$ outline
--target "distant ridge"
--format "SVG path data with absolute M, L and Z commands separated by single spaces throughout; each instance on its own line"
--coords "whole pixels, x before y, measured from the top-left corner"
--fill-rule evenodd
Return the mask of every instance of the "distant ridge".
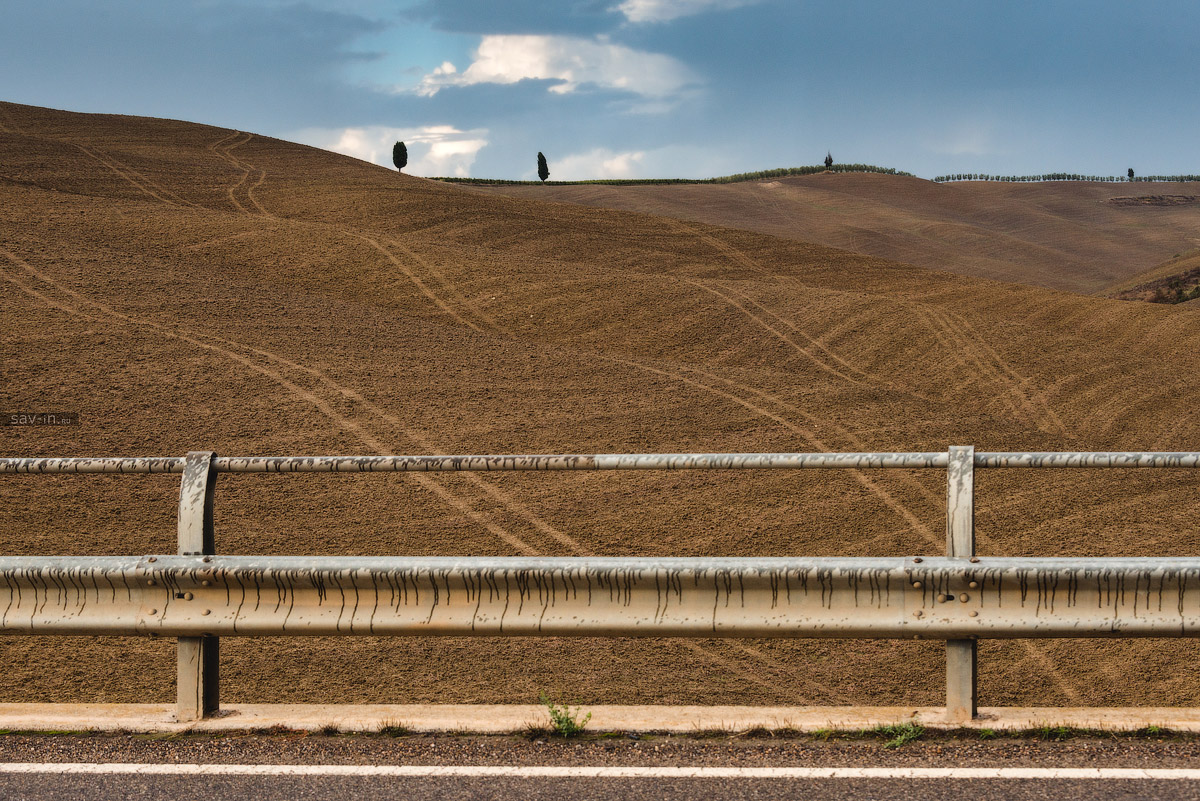
M 914 177 L 910 172 L 864 164 L 834 164 L 828 168 L 823 164 L 797 167 L 780 168 L 702 179 L 662 178 L 650 179 L 594 179 L 575 181 L 523 181 L 479 178 L 439 177 L 431 179 L 451 183 L 482 185 L 545 185 L 556 186 L 601 185 L 631 186 L 648 185 L 686 185 L 727 184 L 774 178 L 825 173 L 873 173 Z
M 897 173 L 827 173 L 823 171 L 724 183 L 679 182 L 650 185 L 620 182 L 545 186 L 510 185 L 472 185 L 472 191 L 657 214 L 686 221 L 727 226 L 829 246 L 951 272 L 1090 294 L 1099 293 L 1200 244 L 1200 204 L 1180 201 L 1198 195 L 1197 184 L 1152 184 L 1156 200 L 1127 198 L 1135 184 L 1075 181 L 1018 182 L 980 181 L 937 183 Z

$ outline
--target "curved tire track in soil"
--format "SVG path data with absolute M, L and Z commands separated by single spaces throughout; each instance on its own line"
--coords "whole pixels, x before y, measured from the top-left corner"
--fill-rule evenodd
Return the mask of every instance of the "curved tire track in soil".
M 101 151 L 95 148 L 91 148 L 70 140 L 47 136 L 42 134 L 30 135 L 10 122 L 10 132 L 19 135 L 71 145 L 112 172 L 142 193 L 155 200 L 175 207 L 189 206 L 195 208 L 202 208 L 196 204 L 179 197 L 176 193 L 157 184 L 142 174 L 108 154 L 101 155 Z
M 364 409 L 399 431 L 423 453 L 433 455 L 447 455 L 418 433 L 406 427 L 402 420 L 366 398 L 355 390 L 338 383 L 322 371 L 302 365 L 279 355 L 254 347 L 215 336 L 209 336 L 213 340 L 243 348 L 269 360 L 309 375 L 333 391 L 358 404 Z M 592 551 L 567 534 L 545 522 L 525 505 L 475 473 L 468 472 L 460 474 L 462 478 L 477 487 L 516 514 L 544 535 L 580 555 L 593 555 Z
M 793 340 L 784 332 L 775 327 L 720 290 L 691 279 L 683 278 L 682 281 L 722 300 L 728 305 L 736 309 L 790 347 L 816 367 L 838 378 L 860 387 L 870 387 L 868 383 L 826 363 L 812 352 Z
M 542 534 L 582 555 L 592 553 L 576 540 L 537 516 L 526 506 L 491 483 L 472 473 L 465 473 L 466 480 L 522 518 Z M 428 442 L 405 427 L 398 418 L 385 412 L 356 392 L 333 382 L 328 376 L 266 351 L 229 340 L 220 340 L 227 344 L 251 350 L 263 357 L 307 372 L 344 396 L 358 401 L 378 416 L 396 427 L 410 440 L 427 452 L 440 453 Z M 411 282 L 429 299 L 455 319 L 473 329 L 482 332 L 481 328 L 457 313 L 377 240 L 351 229 L 339 228 L 341 232 L 363 241 L 381 253 L 408 277 Z M 449 282 L 426 261 L 401 244 L 391 242 L 419 264 L 434 273 L 459 301 L 496 330 L 505 333 L 491 317 L 477 310 L 457 292 Z M 248 167 L 227 152 L 249 141 L 253 135 L 247 134 L 245 139 L 223 145 L 227 140 L 240 138 L 236 132 L 208 146 L 217 154 L 228 156 L 227 161 L 248 172 Z M 514 547 L 532 554 L 537 552 L 529 545 L 513 534 L 500 537 Z M 267 218 L 279 219 L 251 197 L 251 201 Z M 446 491 L 439 483 L 425 476 L 420 483 Z M 380 445 L 367 443 L 382 454 L 388 450 Z M 236 201 L 231 187 L 229 196 Z M 194 332 L 192 336 L 207 336 Z M 207 335 L 211 339 L 221 339 Z
M 701 656 L 730 670 L 748 680 L 773 691 L 777 686 L 740 667 L 737 663 L 712 652 L 712 648 L 687 640 L 679 640 L 684 646 Z M 398 263 L 392 255 L 376 241 L 358 232 L 342 229 L 346 233 L 367 241 L 386 255 L 409 276 L 422 292 L 439 306 L 457 319 L 478 331 L 479 329 L 451 310 L 450 306 L 435 295 L 416 279 L 415 275 Z M 774 660 L 758 651 L 753 651 L 754 658 L 807 683 L 826 695 L 833 693 L 831 688 L 815 683 L 810 677 Z M 589 553 L 578 543 L 555 529 L 548 531 L 538 527 L 542 531 L 573 550 L 578 554 L 585 555 Z M 494 486 L 486 485 L 484 489 L 512 508 L 526 511 L 523 505 L 513 506 L 514 501 Z M 500 326 L 493 320 L 488 320 L 491 331 L 503 335 L 511 335 L 508 330 Z M 426 267 L 425 262 L 404 247 L 407 254 Z M 353 393 L 355 398 L 363 402 L 360 395 Z M 469 307 L 464 298 L 460 302 Z M 478 478 L 473 474 L 465 474 L 473 478 Z M 343 388 L 342 392 L 353 392 Z
M 869 374 L 835 353 L 799 328 L 796 324 L 775 312 L 736 288 L 721 283 L 720 289 L 686 278 L 681 280 L 720 298 L 797 351 L 820 369 L 857 386 L 873 389 L 880 386 L 929 403 L 930 398 L 906 387 L 899 386 L 885 379 Z M 791 329 L 811 345 L 811 350 L 796 342 L 784 332 L 780 330 L 740 303 L 738 298 L 755 307 L 770 317 Z M 731 297 L 724 292 L 730 293 L 738 297 Z
M 808 434 L 804 430 L 783 418 L 757 406 L 738 396 L 694 380 L 680 374 L 613 357 L 598 357 L 606 358 L 635 368 L 654 373 L 679 381 L 727 399 L 770 418 L 805 438 L 819 450 L 831 451 L 821 440 Z M 855 480 L 908 523 L 909 527 L 932 545 L 935 552 L 941 552 L 945 544 L 944 537 L 937 536 L 902 503 L 860 470 L 849 469 Z M 1057 684 L 1066 697 L 1077 701 L 1079 694 L 1044 652 L 1044 646 L 1025 640 L 1021 640 L 1022 648 L 1042 665 L 1046 674 Z M 786 403 L 758 390 L 712 374 L 706 374 L 713 380 L 724 382 L 739 388 L 760 394 L 781 404 Z M 926 494 L 928 490 L 910 477 L 904 476 Z M 977 534 L 979 541 L 985 544 L 989 542 L 988 537 Z M 705 372 L 695 368 L 688 368 L 698 373 Z
M 725 255 L 733 261 L 750 271 L 762 275 L 773 276 L 774 274 L 765 270 L 756 262 L 744 253 L 713 236 L 702 232 L 691 227 L 676 218 L 660 217 L 668 226 L 682 233 L 696 238 Z
M 928 527 L 912 514 L 910 510 L 884 489 L 878 486 L 860 471 L 852 470 L 855 480 L 874 494 L 908 523 L 911 528 L 940 550 L 944 545 L 943 539 L 934 536 Z M 631 362 L 622 362 L 632 367 L 658 373 L 728 399 L 749 409 L 757 410 L 804 437 L 803 430 L 782 418 L 735 395 L 682 376 Z M 1066 696 L 1072 700 L 1077 700 L 1079 695 L 1044 651 L 1032 643 L 1022 640 L 1022 645 L 1029 655 L 1038 662 Z M 1065 434 L 1060 420 L 1047 408 L 1041 416 L 1018 387 L 1004 377 L 994 364 L 990 364 L 992 379 L 1019 397 L 1024 408 L 1032 411 L 1036 420 L 1047 423 Z M 990 349 L 977 340 L 973 342 L 943 319 L 940 327 L 942 331 L 957 339 L 960 346 L 983 370 L 987 371 L 986 355 Z M 743 253 L 710 236 L 699 233 L 680 223 L 674 227 L 693 234 L 732 258 L 740 265 L 761 274 L 769 274 Z M 933 323 L 938 313 L 924 304 L 911 303 L 930 313 L 929 323 Z M 813 444 L 824 450 L 828 450 L 818 438 L 806 437 Z M 1010 405 L 1018 414 L 1022 409 L 1010 400 Z M 728 379 L 719 379 L 733 385 Z M 990 354 L 1000 359 L 992 350 Z
M 203 208 L 197 204 L 186 200 L 174 192 L 156 183 L 143 174 L 124 164 L 108 154 L 102 155 L 98 148 L 90 148 L 73 141 L 49 136 L 42 134 L 32 135 L 27 133 L 14 123 L 7 109 L 0 109 L 0 111 L 8 121 L 8 126 L 0 124 L 0 128 L 21 136 L 52 141 L 71 145 L 112 171 L 144 194 L 167 205 L 180 206 L 186 205 L 195 208 Z M 161 195 L 168 195 L 175 200 L 171 200 Z M 130 175 L 137 176 L 136 180 Z
M 382 454 L 387 452 L 385 445 L 357 424 L 340 415 L 319 397 L 288 380 L 278 372 L 258 365 L 231 350 L 174 330 L 153 321 L 124 314 L 58 283 L 1 247 L 0 253 L 42 281 L 102 312 L 108 320 L 130 325 L 148 327 L 162 334 L 219 354 L 274 381 L 297 397 L 309 403 L 329 419 L 357 436 L 369 447 Z M 419 484 L 435 493 L 442 500 L 521 553 L 531 556 L 544 555 L 539 550 L 501 528 L 482 513 L 478 512 L 427 476 L 417 473 L 412 476 Z M 680 639 L 681 644 L 698 655 L 767 690 L 778 692 L 778 685 L 741 667 L 736 661 L 712 652 L 711 646 Z M 788 666 L 777 662 L 759 652 L 755 656 L 758 660 L 810 685 L 820 693 L 837 696 L 835 691 Z M 55 301 L 36 291 L 27 288 L 0 269 L 4 277 L 31 295 L 54 307 L 73 315 L 100 322 L 107 321 L 72 306 Z M 468 472 L 469 477 L 486 492 L 515 510 L 531 514 L 527 508 L 497 488 Z M 538 528 L 582 555 L 590 553 L 578 543 L 560 532 Z M 270 353 L 271 360 L 288 363 L 310 374 L 322 375 L 318 372 Z M 349 397 L 361 399 L 361 395 L 349 389 L 338 387 Z M 391 420 L 397 420 L 376 407 L 376 411 Z M 255 348 L 250 349 L 267 357 L 268 352 Z M 331 379 L 323 378 L 334 386 L 339 386 Z
M 1058 417 L 1049 406 L 1044 396 L 1034 390 L 1032 397 L 1042 399 L 1039 403 L 1026 394 L 1025 387 L 1030 383 L 1028 379 L 1016 373 L 961 316 L 926 303 L 896 297 L 892 302 L 909 309 L 922 319 L 936 339 L 955 359 L 966 370 L 977 378 L 1003 390 L 1003 401 L 1015 417 L 1049 433 L 1067 436 L 1067 431 Z
M 997 379 L 1003 381 L 1006 374 L 1010 378 L 1007 382 L 1024 406 L 1043 424 L 1048 426 L 1055 433 L 1066 436 L 1069 432 L 1050 404 L 1046 395 L 1035 388 L 1031 380 L 1017 372 L 962 315 L 950 310 L 942 310 L 948 319 L 966 333 L 966 339 L 973 343 L 979 354 L 989 361 L 996 373 Z
M 813 432 L 733 392 L 726 391 L 689 377 L 681 371 L 647 365 L 630 359 L 597 355 L 597 357 L 676 381 L 732 402 L 754 413 L 772 420 L 806 440 L 817 451 L 829 451 L 833 450 Z M 935 536 L 926 524 L 917 517 L 902 503 L 859 469 L 847 469 L 855 480 L 906 522 L 912 530 L 939 548 L 944 544 L 944 540 Z M 768 394 L 713 375 L 712 378 L 728 384 L 732 387 L 757 393 L 780 402 Z M 698 373 L 704 372 L 693 368 L 685 368 Z
M 117 160 L 109 154 L 103 154 L 98 149 L 86 147 L 78 143 L 68 142 L 87 155 L 108 168 L 120 177 L 145 194 L 168 205 L 180 208 L 185 207 L 198 208 L 202 207 L 181 197 L 174 192 L 156 183 L 141 173 Z
M 935 308 L 924 303 L 894 299 L 898 303 L 911 307 L 919 307 L 919 312 L 938 340 L 970 371 L 970 365 L 962 361 L 962 353 L 974 364 L 980 375 L 1005 390 L 1006 403 L 1017 416 L 1030 422 L 1039 428 L 1064 436 L 1069 433 L 1042 393 L 1032 388 L 1029 379 L 1017 373 L 978 333 L 965 319 L 955 313 Z M 749 271 L 766 276 L 776 275 L 764 269 L 743 252 L 713 236 L 694 229 L 677 220 L 663 218 L 676 230 L 698 238 Z M 952 342 L 939 335 L 939 331 L 950 338 Z
M 340 414 L 321 398 L 291 381 L 277 371 L 258 364 L 228 348 L 201 340 L 202 335 L 193 335 L 175 330 L 151 320 L 125 314 L 56 282 L 4 248 L 0 248 L 0 253 L 32 275 L 68 295 L 98 310 L 110 321 L 151 329 L 162 335 L 179 340 L 218 354 L 277 383 L 296 397 L 308 403 L 333 423 L 356 436 L 370 448 L 382 455 L 390 451 L 381 441 L 357 423 Z M 525 555 L 539 555 L 538 551 L 527 543 L 494 523 L 489 516 L 472 508 L 464 501 L 426 475 L 415 473 L 414 480 L 497 538 Z M 104 321 L 68 304 L 51 301 L 43 294 L 26 288 L 4 271 L 6 279 L 29 294 L 66 312 L 92 320 Z
M 273 217 L 275 216 L 260 204 L 253 191 L 261 186 L 266 179 L 267 175 L 266 171 L 233 155 L 232 150 L 247 144 L 254 138 L 254 134 L 247 133 L 245 139 L 233 142 L 220 149 L 233 165 L 244 171 L 244 175 L 237 185 L 240 186 L 245 185 L 245 195 L 248 202 L 254 206 L 262 216 Z M 260 174 L 252 184 L 244 185 L 251 173 L 256 171 Z
M 452 282 L 447 279 L 445 275 L 430 262 L 402 243 L 391 237 L 381 237 L 385 242 L 399 250 L 406 256 L 421 266 L 427 272 L 433 275 L 453 300 L 483 322 L 483 324 L 498 333 L 509 335 L 509 331 L 501 326 L 492 316 L 480 309 L 465 297 Z
M 229 165 L 242 172 L 237 181 L 226 189 L 227 196 L 235 210 L 246 215 L 252 215 L 252 212 L 237 199 L 236 191 L 244 186 L 252 169 L 228 153 L 229 149 L 249 141 L 253 134 L 236 131 L 210 144 L 207 148 Z M 259 206 L 260 212 L 265 216 L 270 216 Z
M 477 332 L 482 333 L 485 329 L 461 315 L 448 303 L 429 288 L 425 282 L 406 266 L 392 253 L 375 239 L 365 234 L 348 229 L 340 229 L 346 234 L 363 242 L 383 255 L 394 266 L 401 271 L 416 288 L 428 299 L 440 309 L 457 322 L 468 327 Z

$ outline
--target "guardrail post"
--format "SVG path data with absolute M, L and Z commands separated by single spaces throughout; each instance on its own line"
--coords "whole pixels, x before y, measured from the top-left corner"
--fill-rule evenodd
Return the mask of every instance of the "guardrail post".
M 180 555 L 212 555 L 215 551 L 215 538 L 213 524 L 213 498 L 216 480 L 216 471 L 213 464 L 216 454 L 207 450 L 187 453 L 180 491 L 178 518 L 178 551 Z M 179 637 L 177 644 L 177 716 L 180 721 L 195 721 L 216 713 L 219 708 L 219 639 L 214 636 L 202 637 Z
M 947 506 L 947 557 L 973 557 L 975 553 L 974 514 L 974 446 L 951 446 L 949 450 Z M 977 685 L 977 641 L 973 639 L 954 639 L 946 641 L 947 657 L 947 694 L 946 713 L 948 721 L 957 722 L 967 721 L 976 717 L 978 704 Z

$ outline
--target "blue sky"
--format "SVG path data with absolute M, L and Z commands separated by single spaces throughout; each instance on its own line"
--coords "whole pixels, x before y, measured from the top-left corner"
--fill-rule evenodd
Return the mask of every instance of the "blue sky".
M 701 177 L 819 162 L 829 150 L 838 161 L 873 163 L 929 177 L 950 172 L 1123 174 L 1130 165 L 1142 174 L 1200 172 L 1200 4 L 1192 0 L 906 0 L 406 0 L 311 0 L 301 3 L 273 0 L 0 0 L 0 99 L 73 110 L 169 117 L 232 127 L 329 148 L 389 166 L 392 142 L 407 141 L 412 174 L 532 179 L 537 151 L 545 151 L 554 180 L 611 177 Z

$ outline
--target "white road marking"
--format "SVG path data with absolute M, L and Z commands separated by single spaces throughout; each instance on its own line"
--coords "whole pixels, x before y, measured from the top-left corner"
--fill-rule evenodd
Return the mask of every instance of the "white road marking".
M 0 763 L 0 774 L 120 774 L 177 776 L 216 775 L 331 777 L 506 777 L 529 778 L 733 778 L 756 779 L 996 779 L 1073 780 L 1086 779 L 1109 780 L 1181 780 L 1200 781 L 1200 769 L 1072 768 L 975 767 L 971 768 L 895 767 L 788 767 L 560 766 L 361 765 L 169 764 L 138 763 Z

